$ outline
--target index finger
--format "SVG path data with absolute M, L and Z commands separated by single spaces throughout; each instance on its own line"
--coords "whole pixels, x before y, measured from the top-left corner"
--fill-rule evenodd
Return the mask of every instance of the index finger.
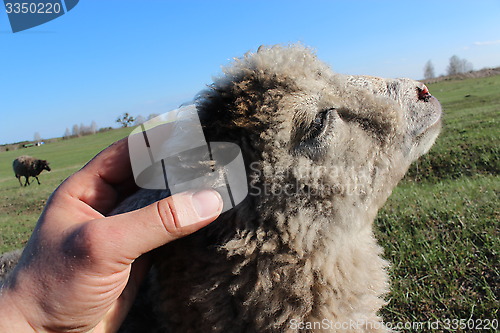
M 99 153 L 80 170 L 66 180 L 61 186 L 59 190 L 85 203 L 103 214 L 107 213 L 116 204 L 118 193 L 117 189 L 120 185 L 133 183 L 133 175 L 129 157 L 128 142 L 127 137 L 114 143 Z
M 96 176 L 98 177 L 108 184 L 120 184 L 133 176 L 132 171 L 129 154 L 128 143 L 128 139 L 124 138 L 114 143 L 102 151 L 84 166 L 78 173 L 83 177 Z

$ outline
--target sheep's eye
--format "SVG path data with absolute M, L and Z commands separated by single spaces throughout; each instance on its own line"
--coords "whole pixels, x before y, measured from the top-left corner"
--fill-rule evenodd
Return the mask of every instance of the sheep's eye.
M 328 144 L 328 138 L 327 131 L 331 128 L 334 117 L 332 116 L 335 109 L 329 109 L 318 112 L 311 123 L 300 123 L 297 127 L 294 135 L 298 138 L 299 142 L 293 149 L 292 153 L 304 155 L 314 160 L 317 160 L 323 156 L 322 151 Z
M 332 109 L 327 109 L 329 110 L 325 110 L 318 113 L 317 114 L 313 122 L 312 123 L 310 131 L 308 136 L 311 137 L 316 137 L 320 135 L 324 132 L 327 127 L 328 121 L 329 120 Z
M 424 85 L 423 87 L 417 87 L 417 91 L 418 99 L 427 103 L 432 96 L 429 92 L 428 88 Z

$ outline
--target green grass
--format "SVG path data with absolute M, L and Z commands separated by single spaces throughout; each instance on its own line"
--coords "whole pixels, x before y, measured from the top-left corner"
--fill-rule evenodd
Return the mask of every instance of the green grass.
M 382 311 L 385 320 L 392 323 L 431 322 L 458 319 L 474 320 L 495 319 L 499 318 L 500 272 L 499 208 L 500 180 L 499 146 L 500 92 L 500 76 L 486 78 L 446 81 L 429 85 L 429 90 L 441 101 L 444 111 L 444 125 L 442 133 L 431 151 L 412 166 L 405 178 L 394 191 L 376 219 L 377 237 L 385 250 L 385 256 L 392 264 L 390 270 L 392 291 L 389 297 L 390 302 Z M 450 332 L 442 327 L 434 332 Z M 474 332 L 474 329 L 460 330 L 455 332 Z
M 442 133 L 433 149 L 414 165 L 380 212 L 375 222 L 377 237 L 385 250 L 385 256 L 392 264 L 390 271 L 392 286 L 389 303 L 382 311 L 385 321 L 396 323 L 427 322 L 448 319 L 495 319 L 499 317 L 500 274 L 499 207 L 500 176 L 499 169 L 500 76 L 488 78 L 446 81 L 429 85 L 429 89 L 442 103 L 444 110 L 444 125 Z M 0 153 L 0 252 L 22 247 L 27 240 L 48 196 L 62 181 L 110 143 L 129 134 L 130 128 L 102 133 L 91 136 L 61 141 L 44 146 Z M 20 187 L 12 172 L 11 161 L 22 153 L 49 160 L 54 171 L 41 173 L 41 186 Z M 457 332 L 475 332 L 472 330 L 453 330 Z M 451 330 L 440 329 L 432 332 L 447 332 Z
M 0 153 L 0 253 L 24 246 L 28 239 L 49 195 L 56 189 L 58 185 L 70 175 L 79 169 L 95 155 L 110 144 L 130 134 L 131 128 L 124 128 L 82 137 L 63 140 L 38 147 L 33 147 Z M 31 178 L 32 185 L 25 187 L 21 187 L 12 170 L 12 160 L 21 155 L 28 155 L 49 161 L 51 168 L 51 172 L 43 171 L 39 177 L 41 185 L 37 184 L 35 179 Z
M 497 318 L 499 289 L 498 242 L 498 191 L 500 187 L 500 179 L 496 176 L 485 176 L 474 178 L 463 178 L 456 180 L 447 180 L 434 184 L 404 184 L 396 189 L 392 198 L 378 216 L 377 223 L 379 230 L 378 239 L 385 249 L 386 257 L 391 261 L 392 291 L 390 304 L 384 309 L 385 319 L 395 322 L 423 322 L 446 318 L 474 319 Z

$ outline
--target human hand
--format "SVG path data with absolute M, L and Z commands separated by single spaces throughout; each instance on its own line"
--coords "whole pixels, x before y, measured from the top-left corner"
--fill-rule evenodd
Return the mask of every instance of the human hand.
M 0 332 L 113 332 L 118 329 L 134 300 L 138 287 L 148 268 L 147 253 L 153 249 L 198 230 L 216 219 L 222 209 L 222 199 L 216 191 L 209 190 L 193 193 L 181 193 L 159 201 L 141 209 L 120 215 L 104 217 L 116 206 L 120 190 L 133 182 L 129 159 L 127 140 L 121 140 L 100 153 L 83 168 L 63 182 L 51 196 L 40 218 L 16 268 L 4 285 L 0 294 Z

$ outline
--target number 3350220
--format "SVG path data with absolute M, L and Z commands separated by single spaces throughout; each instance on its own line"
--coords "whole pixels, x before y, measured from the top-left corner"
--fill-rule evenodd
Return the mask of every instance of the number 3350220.
M 12 13 L 17 14 L 47 14 L 60 13 L 62 9 L 60 3 L 22 3 L 17 2 L 13 3 L 5 3 L 6 11 L 8 15 Z

